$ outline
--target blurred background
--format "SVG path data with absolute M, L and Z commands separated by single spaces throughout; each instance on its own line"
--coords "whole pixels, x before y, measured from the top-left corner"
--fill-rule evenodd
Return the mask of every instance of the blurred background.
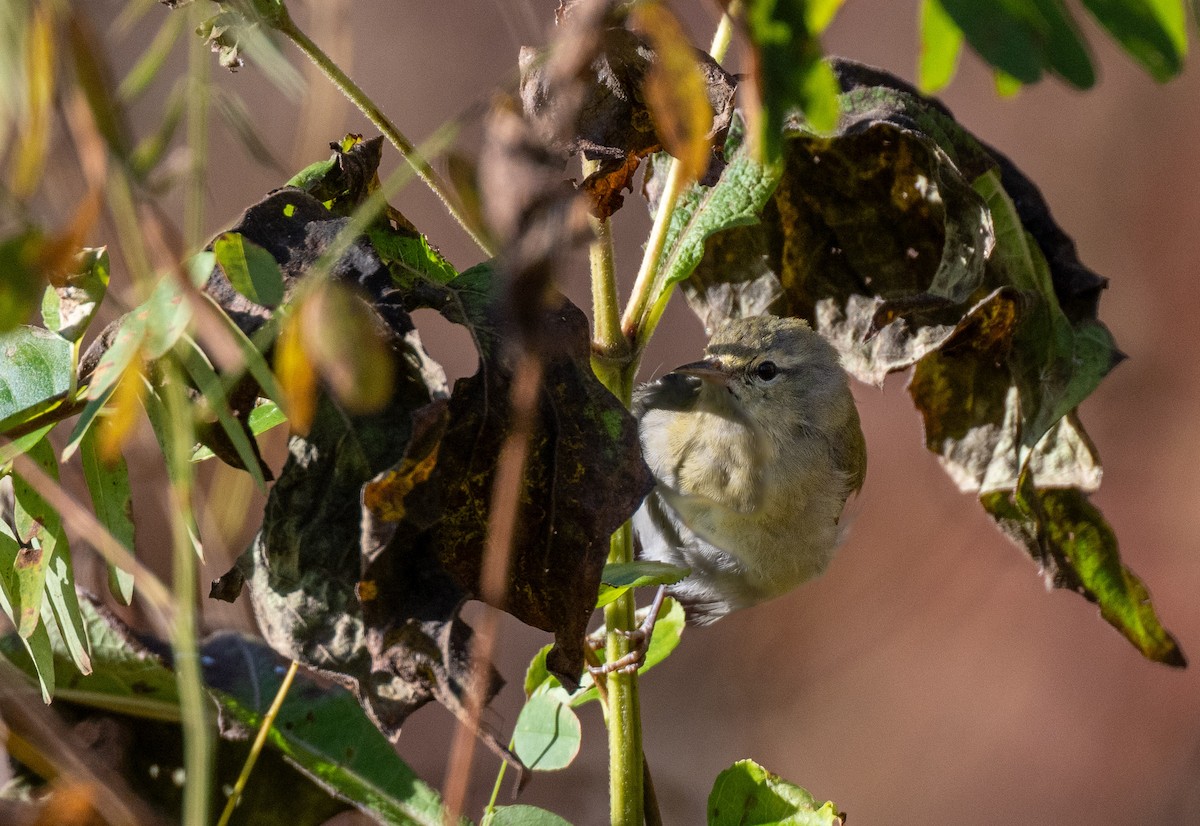
M 959 494 L 924 444 L 901 374 L 880 387 L 855 386 L 869 447 L 869 471 L 849 540 L 824 576 L 787 596 L 686 635 L 676 654 L 642 681 L 645 746 L 667 824 L 702 823 L 712 779 L 734 761 L 747 756 L 847 811 L 851 824 L 1200 823 L 1200 674 L 1148 663 L 1079 596 L 1047 592 L 1034 564 L 995 529 L 972 497 Z M 1008 100 L 997 97 L 990 74 L 969 53 L 943 99 L 964 125 L 1008 155 L 1041 187 L 1060 225 L 1077 241 L 1082 261 L 1112 281 L 1100 311 L 1128 359 L 1086 401 L 1081 414 L 1108 471 L 1095 501 L 1116 531 L 1126 563 L 1147 583 L 1162 621 L 1192 657 L 1200 656 L 1200 507 L 1200 375 L 1196 263 L 1200 258 L 1200 63 L 1193 55 L 1182 77 L 1160 86 L 1139 69 L 1072 3 L 1094 53 L 1101 81 L 1088 93 L 1048 80 Z M 418 142 L 446 120 L 468 116 L 459 144 L 469 155 L 478 144 L 479 117 L 497 86 L 515 88 L 517 48 L 544 43 L 556 3 L 551 0 L 487 3 L 432 0 L 291 0 L 294 17 L 384 109 L 410 139 Z M 365 119 L 288 50 L 308 82 L 302 94 L 290 99 L 251 65 L 232 75 L 213 65 L 213 83 L 242 95 L 279 170 L 254 161 L 230 131 L 213 126 L 206 223 L 213 234 L 306 163 L 329 156 L 328 143 L 351 131 L 374 134 Z M 909 80 L 915 79 L 918 0 L 848 0 L 824 41 L 828 52 L 869 62 Z M 579 826 L 607 823 L 607 757 L 599 710 L 586 708 L 584 749 L 571 769 L 535 777 L 521 800 L 552 809 Z M 214 467 L 203 493 L 207 575 L 223 573 L 253 536 L 262 508 L 247 475 Z M 410 719 L 398 749 L 427 782 L 441 787 L 454 720 L 433 704 Z M 548 636 L 506 619 L 499 668 L 510 683 L 486 714 L 505 738 L 520 708 L 523 667 Z M 461 269 L 477 262 L 480 254 L 425 189 L 412 185 L 392 201 Z M 646 378 L 696 357 L 704 344 L 701 327 L 678 299 L 644 360 Z M 154 7 L 133 30 L 117 33 L 112 25 L 124 3 L 102 0 L 91 11 L 122 77 L 169 11 Z M 475 371 L 469 338 L 430 313 L 416 319 L 429 349 L 454 378 Z M 151 556 L 163 504 L 150 448 L 134 471 L 142 554 Z M 650 221 L 636 196 L 615 219 L 618 273 L 628 290 Z M 156 126 L 176 70 L 169 67 L 135 111 L 139 135 Z M 717 18 L 714 3 L 675 3 L 696 43 L 706 47 Z M 495 779 L 497 761 L 483 750 L 476 758 L 468 814 L 477 817 Z M 207 628 L 253 626 L 246 607 L 205 603 Z M 589 307 L 587 263 L 582 257 L 560 285 L 581 307 Z M 266 447 L 276 469 L 283 462 L 283 437 L 272 432 Z M 72 184 L 60 182 L 58 198 L 66 215 Z M 177 194 L 163 201 L 171 214 L 182 214 Z M 118 266 L 113 289 L 131 294 Z M 400 161 L 385 147 L 384 172 Z

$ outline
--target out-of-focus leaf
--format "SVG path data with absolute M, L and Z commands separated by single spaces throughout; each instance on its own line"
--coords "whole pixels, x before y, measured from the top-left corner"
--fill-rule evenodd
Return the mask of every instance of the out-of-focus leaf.
M 146 335 L 144 345 L 146 358 L 153 360 L 162 357 L 171 349 L 185 332 L 192 317 L 192 308 L 179 285 L 172 276 L 162 276 L 145 303 L 131 312 L 130 317 L 145 319 Z
M 181 79 L 172 90 L 163 108 L 157 128 L 137 144 L 132 153 L 130 160 L 132 170 L 140 178 L 146 178 L 163 159 L 185 114 L 188 90 L 188 83 L 186 79 Z
M 237 233 L 227 232 L 218 236 L 213 242 L 212 246 L 217 262 L 235 289 L 254 303 L 268 307 L 275 307 L 284 300 L 284 288 L 282 274 L 273 256 L 262 247 L 249 241 Z
M 91 111 L 97 129 L 115 156 L 124 159 L 130 156 L 132 144 L 129 129 L 114 95 L 109 68 L 102 57 L 108 52 L 100 44 L 88 21 L 80 10 L 73 10 L 70 15 L 68 29 L 70 46 L 77 80 Z
M 534 806 L 522 804 L 507 806 L 500 806 L 486 813 L 480 826 L 572 826 L 569 822 L 556 814 Z
M 27 326 L 21 326 L 0 335 L 0 433 L 58 404 L 69 389 L 74 368 L 71 344 L 48 330 Z
M 38 261 L 43 245 L 43 236 L 35 230 L 29 230 L 0 242 L 0 335 L 28 321 L 37 304 L 47 277 Z
M 50 279 L 51 283 L 43 295 L 41 308 L 43 321 L 46 327 L 69 341 L 76 342 L 81 339 L 94 317 L 107 291 L 109 279 L 109 257 L 106 247 L 83 249 L 77 257 L 76 264 L 72 272 L 61 276 L 52 274 Z
M 918 85 L 923 92 L 934 93 L 947 86 L 956 73 L 963 40 L 963 33 L 946 12 L 941 0 L 922 0 L 920 16 L 920 51 L 918 69 Z
M 83 472 L 96 515 L 105 528 L 132 553 L 135 547 L 130 485 L 127 467 L 123 457 L 119 457 L 116 463 L 102 461 L 96 443 L 96 430 L 86 431 L 80 444 L 80 453 Z M 127 605 L 131 602 L 134 583 L 133 574 L 108 562 L 108 578 L 110 591 L 121 603 Z
M 581 723 L 566 699 L 566 692 L 559 688 L 536 693 L 528 699 L 518 716 L 513 733 L 513 750 L 527 768 L 537 771 L 553 771 L 565 768 L 571 764 L 578 753 L 582 739 Z
M 215 87 L 213 97 L 216 109 L 233 134 L 252 158 L 260 164 L 273 171 L 282 172 L 283 166 L 261 137 L 253 116 L 243 100 L 234 91 L 221 87 Z
M 302 334 L 303 328 L 298 314 L 292 314 L 286 319 L 276 342 L 275 357 L 275 369 L 293 434 L 307 434 L 312 425 L 317 395 L 317 375 L 303 344 Z
M 600 590 L 598 594 L 596 607 L 601 608 L 612 602 L 632 588 L 671 584 L 679 581 L 688 574 L 688 569 L 682 568 L 665 563 L 645 560 L 640 560 L 630 563 L 607 563 L 603 571 Z
M 821 30 L 813 24 L 828 24 L 833 12 L 824 10 L 831 4 L 812 3 L 808 0 L 748 0 L 745 9 L 745 25 L 755 52 L 754 73 L 761 100 L 761 119 L 756 125 L 754 145 L 757 156 L 771 162 L 778 158 L 781 146 L 779 137 L 786 118 L 797 109 L 802 111 L 807 122 L 818 132 L 831 131 L 837 123 L 839 114 L 837 80 L 830 67 L 823 59 L 823 51 L 818 38 Z
M 1121 632 L 1148 659 L 1183 668 L 1187 661 L 1174 638 L 1161 625 L 1142 581 L 1121 562 L 1116 537 L 1098 509 L 1091 505 L 1086 495 L 1078 489 L 1033 489 L 1029 485 L 1017 497 L 1007 492 L 988 493 L 981 497 L 982 504 L 1006 534 L 1042 564 L 1048 578 L 1055 586 L 1074 590 L 1099 605 L 1102 617 Z
M 645 80 L 645 101 L 665 150 L 680 160 L 686 181 L 700 179 L 707 171 L 711 158 L 711 130 L 714 114 L 708 98 L 705 80 L 697 65 L 695 48 L 688 42 L 679 22 L 668 8 L 660 2 L 648 2 L 634 7 L 631 18 L 634 29 L 648 38 L 654 49 L 655 57 Z
M 941 0 L 944 10 L 962 32 L 970 44 L 988 63 L 1024 84 L 1037 82 L 1046 68 L 1078 88 L 1088 88 L 1095 83 L 1095 74 L 1077 26 L 1061 0 L 1004 0 L 984 4 L 972 0 Z
M 15 438 L 0 446 L 0 476 L 5 475 L 11 470 L 11 464 L 16 457 L 22 455 L 35 445 L 54 427 L 55 423 L 52 422 Z
M 123 446 L 132 433 L 145 392 L 146 384 L 140 361 L 134 360 L 127 365 L 120 379 L 113 387 L 105 402 L 100 399 L 92 400 L 96 403 L 105 404 L 105 414 L 100 418 L 96 428 L 96 448 L 101 459 L 106 462 L 115 463 L 121 459 Z
M 1181 72 L 1187 48 L 1186 13 L 1183 0 L 1083 0 L 1083 4 L 1128 53 L 1142 64 L 1157 81 L 1164 82 Z
M 789 826 L 842 826 L 845 818 L 831 801 L 821 804 L 806 790 L 782 779 L 751 760 L 741 760 L 718 775 L 708 800 L 707 819 L 708 826 L 749 826 L 753 824 L 785 824 Z
M 314 369 L 345 409 L 353 413 L 375 412 L 384 406 L 391 395 L 394 377 L 392 358 L 378 325 L 377 318 L 359 295 L 338 283 L 331 280 L 306 297 L 297 312 L 299 328 L 303 330 L 302 342 Z
M 24 78 L 28 86 L 25 92 L 26 115 L 16 137 L 16 144 L 10 157 L 12 192 L 18 197 L 28 197 L 35 191 L 41 180 L 49 144 L 56 78 L 56 34 L 53 7 L 36 4 L 31 10 L 26 39 Z
M 17 575 L 17 563 L 24 549 L 6 522 L 0 518 L 0 606 L 15 628 L 21 621 L 19 614 L 24 611 L 20 595 L 22 584 Z M 55 674 L 53 662 L 53 649 L 45 624 L 38 623 L 32 632 L 25 636 L 19 634 L 13 635 L 28 655 L 35 675 L 40 687 L 43 701 L 49 704 L 55 691 Z
M 138 60 L 121 81 L 117 90 L 117 95 L 122 101 L 129 103 L 140 97 L 158 75 L 186 26 L 187 16 L 182 14 L 173 14 L 165 17 L 156 34 Z

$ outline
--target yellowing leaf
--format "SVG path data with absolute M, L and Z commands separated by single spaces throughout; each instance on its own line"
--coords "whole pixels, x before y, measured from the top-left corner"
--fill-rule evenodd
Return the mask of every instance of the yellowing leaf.
M 649 2 L 636 6 L 631 16 L 632 27 L 651 41 L 656 55 L 647 77 L 644 91 L 647 106 L 659 136 L 668 152 L 681 162 L 686 180 L 694 180 L 703 176 L 709 166 L 713 110 L 707 95 L 707 85 L 697 63 L 695 50 L 689 42 L 674 14 L 660 2 Z
M 19 197 L 27 197 L 33 193 L 41 179 L 48 147 L 50 123 L 53 111 L 55 75 L 55 42 L 53 21 L 47 5 L 35 5 L 32 11 L 27 36 L 26 64 L 27 94 L 27 118 L 18 133 L 17 147 L 12 156 L 12 190 Z
M 121 450 L 131 432 L 137 416 L 145 386 L 141 374 L 141 360 L 134 357 L 124 369 L 109 403 L 108 414 L 99 421 L 96 437 L 96 452 L 101 461 L 110 467 L 116 466 L 122 459 Z
M 316 373 L 302 342 L 302 331 L 301 312 L 295 312 L 286 319 L 276 344 L 275 359 L 275 370 L 284 398 L 286 410 L 293 433 L 306 434 L 311 427 L 315 408 L 316 386 Z
M 393 383 L 393 362 L 387 346 L 382 338 L 379 320 L 362 299 L 350 289 L 331 281 L 309 296 L 296 313 L 303 334 L 302 343 L 317 374 L 323 379 L 338 402 L 349 412 L 357 414 L 373 412 L 383 407 L 390 397 Z

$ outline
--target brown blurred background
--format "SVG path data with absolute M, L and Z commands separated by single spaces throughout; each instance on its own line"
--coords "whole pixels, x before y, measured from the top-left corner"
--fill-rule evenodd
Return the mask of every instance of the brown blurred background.
M 870 468 L 850 539 L 824 577 L 775 602 L 736 615 L 710 629 L 688 631 L 677 654 L 642 681 L 646 749 L 668 824 L 702 823 L 707 793 L 718 771 L 746 756 L 847 810 L 851 824 L 1200 823 L 1200 675 L 1148 663 L 1079 596 L 1047 592 L 1034 565 L 996 531 L 971 497 L 959 494 L 924 445 L 901 375 L 879 388 L 856 386 L 870 451 Z M 970 54 L 944 98 L 967 128 L 1008 154 L 1042 188 L 1060 224 L 1077 240 L 1082 260 L 1112 281 L 1100 312 L 1129 358 L 1082 408 L 1108 472 L 1095 499 L 1119 536 L 1125 560 L 1148 584 L 1162 620 L 1192 657 L 1200 657 L 1200 616 L 1194 601 L 1200 578 L 1200 429 L 1195 420 L 1200 389 L 1196 324 L 1200 153 L 1200 65 L 1193 55 L 1184 76 L 1165 86 L 1156 85 L 1079 12 L 1102 79 L 1086 94 L 1051 80 L 1004 101 L 996 96 L 989 75 Z M 497 83 L 513 85 L 518 46 L 544 41 L 554 0 L 495 2 L 292 0 L 293 14 L 414 141 L 488 100 Z M 369 124 L 289 51 L 310 84 L 299 100 L 287 99 L 251 65 L 232 76 L 214 66 L 214 82 L 245 97 L 264 140 L 288 172 L 273 171 L 251 160 L 227 130 L 214 126 L 207 225 L 215 233 L 300 166 L 328 155 L 327 144 L 347 131 L 371 132 Z M 827 51 L 882 66 L 911 81 L 916 70 L 917 1 L 848 0 L 826 39 Z M 607 757 L 597 707 L 586 708 L 584 750 L 570 770 L 536 777 L 521 800 L 549 807 L 579 826 L 607 823 Z M 245 476 L 217 470 L 204 527 L 210 574 L 223 572 L 252 535 L 261 509 Z M 399 750 L 428 782 L 441 787 L 453 720 L 433 705 L 411 718 Z M 510 683 L 489 712 L 489 722 L 506 735 L 519 711 L 523 666 L 547 636 L 507 620 L 500 668 Z M 475 264 L 479 254 L 428 193 L 413 185 L 393 201 L 459 267 Z M 695 357 L 703 345 L 701 328 L 680 303 L 674 306 L 644 363 L 648 376 Z M 474 370 L 468 338 L 429 314 L 417 318 L 429 348 L 454 377 Z M 616 221 L 619 273 L 627 290 L 649 222 L 638 200 L 631 199 Z M 128 35 L 108 37 L 120 77 L 169 11 L 157 7 Z M 715 3 L 676 3 L 697 43 L 706 46 L 716 20 Z M 498 769 L 494 757 L 477 757 L 469 815 L 477 817 Z M 143 483 L 138 512 L 146 554 L 152 553 L 157 494 Z M 156 123 L 170 84 L 164 79 L 135 110 L 143 133 Z M 209 627 L 247 623 L 245 607 L 208 607 Z M 589 301 L 583 260 L 561 285 L 582 307 Z M 102 32 L 125 4 L 108 0 L 92 7 Z M 477 122 L 465 130 L 460 144 L 469 151 L 479 140 Z M 282 441 L 274 434 L 273 461 L 282 462 Z M 385 169 L 399 161 L 386 149 Z

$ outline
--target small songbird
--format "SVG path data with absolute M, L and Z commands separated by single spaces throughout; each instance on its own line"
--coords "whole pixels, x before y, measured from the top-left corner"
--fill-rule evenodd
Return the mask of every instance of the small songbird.
M 658 483 L 632 520 L 640 545 L 639 557 L 690 568 L 691 574 L 666 590 L 685 607 L 689 622 L 706 625 L 731 612 L 776 597 L 822 572 L 840 540 L 839 519 L 848 496 L 863 486 L 867 453 L 856 407 L 836 351 L 802 319 L 758 316 L 727 321 L 713 333 L 703 360 L 688 364 L 635 390 L 633 410 L 639 421 L 643 454 Z

